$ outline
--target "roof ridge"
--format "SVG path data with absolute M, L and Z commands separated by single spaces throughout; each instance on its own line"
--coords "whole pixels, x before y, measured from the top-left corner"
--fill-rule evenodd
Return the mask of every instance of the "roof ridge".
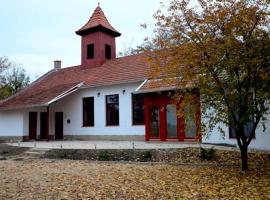
M 144 55 L 145 55 L 145 52 L 140 52 L 142 53 L 133 54 L 124 56 L 118 57 L 115 59 L 120 59 L 124 58 L 137 56 Z

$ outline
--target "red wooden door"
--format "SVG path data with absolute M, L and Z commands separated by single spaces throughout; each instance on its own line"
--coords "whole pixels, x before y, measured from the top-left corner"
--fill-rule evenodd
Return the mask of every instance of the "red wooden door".
M 55 139 L 58 140 L 62 140 L 63 138 L 63 112 L 56 112 L 55 115 Z
M 29 140 L 36 139 L 37 133 L 37 112 L 29 112 L 29 139 L 31 139 Z
M 144 104 L 145 106 L 145 121 L 146 133 L 145 137 L 147 142 L 151 139 L 154 139 L 162 141 L 165 141 L 169 139 L 183 141 L 185 137 L 184 128 L 184 116 L 177 116 L 177 110 L 180 110 L 179 106 L 172 103 L 170 98 L 165 95 L 159 94 L 161 95 L 157 95 L 147 96 L 146 95 Z

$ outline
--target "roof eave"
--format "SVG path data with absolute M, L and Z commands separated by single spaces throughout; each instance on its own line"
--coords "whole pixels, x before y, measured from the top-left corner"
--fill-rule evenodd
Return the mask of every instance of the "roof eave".
M 36 104 L 21 106 L 17 106 L 10 108 L 4 108 L 6 107 L 0 108 L 0 111 L 8 111 L 17 110 L 31 108 L 43 107 L 47 107 L 49 105 L 46 103 L 44 104 Z
M 99 31 L 106 33 L 112 36 L 117 37 L 121 36 L 121 33 L 118 32 L 110 29 L 101 25 L 99 25 L 97 26 L 84 29 L 82 28 L 75 32 L 78 35 L 82 36 L 86 35 L 90 33 L 93 33 Z
M 10 108 L 0 107 L 0 111 L 6 111 L 13 110 L 24 109 L 31 108 L 42 107 L 46 107 L 55 102 L 61 99 L 70 94 L 75 92 L 82 87 L 84 83 L 82 82 L 78 84 L 65 91 L 59 95 L 53 98 L 49 101 L 45 103 L 41 104 L 36 104 L 21 106 L 19 106 L 15 107 L 17 106 Z

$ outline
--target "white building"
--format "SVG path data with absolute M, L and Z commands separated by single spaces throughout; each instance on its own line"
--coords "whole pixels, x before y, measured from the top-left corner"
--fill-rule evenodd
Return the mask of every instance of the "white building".
M 236 144 L 236 139 L 230 137 L 229 128 L 224 127 L 226 137 L 222 138 L 216 128 L 209 138 L 201 137 L 201 116 L 199 91 L 195 89 L 191 91 L 195 101 L 194 118 L 186 117 L 177 117 L 176 110 L 179 105 L 174 105 L 166 93 L 172 89 L 159 85 L 159 80 L 147 80 L 149 68 L 146 60 L 147 54 L 142 54 L 116 58 L 115 38 L 121 35 L 109 23 L 99 5 L 89 20 L 81 29 L 75 32 L 82 37 L 81 50 L 81 65 L 61 69 L 61 61 L 55 61 L 55 68 L 49 72 L 22 91 L 8 99 L 0 103 L 0 140 L 18 139 L 23 140 L 83 139 L 136 140 L 184 141 L 196 140 L 205 143 L 217 143 Z M 251 143 L 251 147 L 255 148 L 270 149 L 270 134 L 268 134 L 270 126 L 268 121 L 267 131 L 263 132 L 261 127 L 256 131 L 256 136 Z

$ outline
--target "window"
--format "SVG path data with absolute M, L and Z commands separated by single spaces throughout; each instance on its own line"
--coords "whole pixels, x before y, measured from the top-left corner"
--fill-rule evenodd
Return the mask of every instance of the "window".
M 115 126 L 119 125 L 119 95 L 117 94 L 113 95 L 110 95 L 106 96 L 106 125 L 109 126 Z
M 93 59 L 94 57 L 94 44 L 91 44 L 87 45 L 87 59 Z
M 105 58 L 107 59 L 111 59 L 111 46 L 106 44 L 105 47 Z
M 133 125 L 143 125 L 145 124 L 144 111 L 144 98 L 142 94 L 132 94 L 132 109 Z
M 94 126 L 94 97 L 86 97 L 88 98 L 83 98 L 83 126 L 86 127 Z
M 245 135 L 247 136 L 248 138 L 252 130 L 254 123 L 253 117 L 244 127 L 244 129 L 245 133 L 249 133 Z M 236 128 L 235 130 L 234 126 L 230 125 L 229 128 L 229 134 L 230 138 L 236 138 Z

